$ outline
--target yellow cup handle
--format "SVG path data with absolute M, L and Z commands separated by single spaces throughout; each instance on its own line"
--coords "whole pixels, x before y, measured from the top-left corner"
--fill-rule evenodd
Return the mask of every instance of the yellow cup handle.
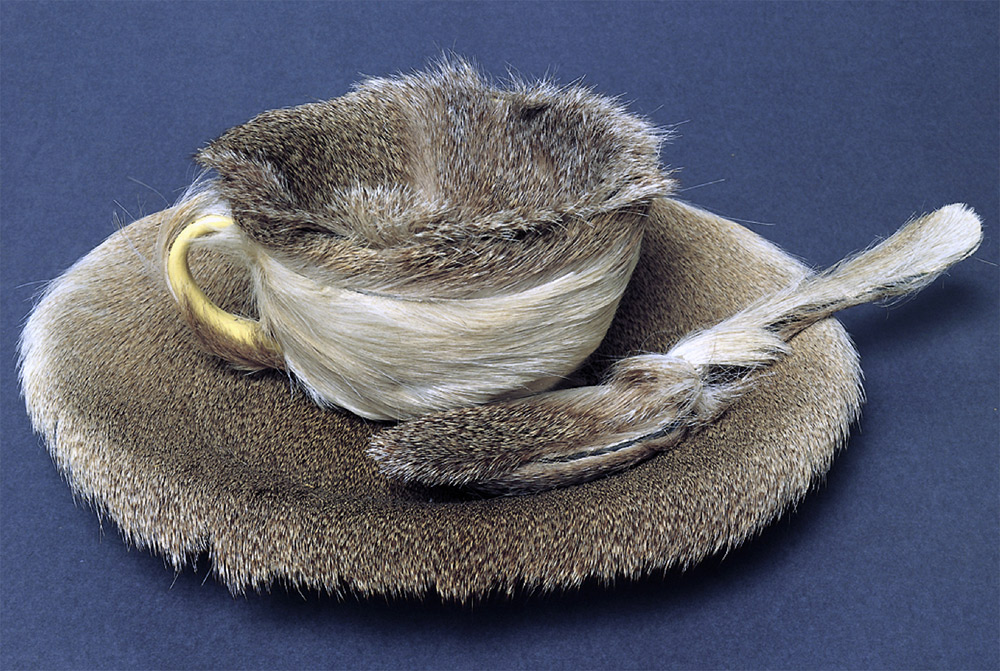
M 281 348 L 275 341 L 264 333 L 259 322 L 229 313 L 215 305 L 203 292 L 192 277 L 188 263 L 188 251 L 193 241 L 201 236 L 220 231 L 234 224 L 233 218 L 212 214 L 197 219 L 183 229 L 174 241 L 168 254 L 167 265 L 168 280 L 176 298 L 190 310 L 192 318 L 218 336 L 240 349 L 263 350 L 271 359 L 282 360 Z

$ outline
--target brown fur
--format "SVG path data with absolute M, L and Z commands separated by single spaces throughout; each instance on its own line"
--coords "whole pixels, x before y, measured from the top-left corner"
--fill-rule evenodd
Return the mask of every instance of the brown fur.
M 791 355 L 722 418 L 672 449 L 622 473 L 577 486 L 522 497 L 470 499 L 447 492 L 400 486 L 384 476 L 365 452 L 370 437 L 382 428 L 347 414 L 320 409 L 301 394 L 290 393 L 286 377 L 277 371 L 246 375 L 201 352 L 156 274 L 135 252 L 152 258 L 158 230 L 169 213 L 153 215 L 122 230 L 54 283 L 29 320 L 22 344 L 24 393 L 34 422 L 75 491 L 117 522 L 128 539 L 166 555 L 178 568 L 199 552 L 209 551 L 215 574 L 234 591 L 265 587 L 275 581 L 337 593 L 436 594 L 465 601 L 497 590 L 568 588 L 590 577 L 606 581 L 697 561 L 710 553 L 740 544 L 798 500 L 827 469 L 859 406 L 858 367 L 850 341 L 836 321 L 818 323 L 795 338 Z M 710 325 L 802 273 L 802 267 L 744 228 L 673 201 L 657 201 L 651 209 L 641 258 L 612 328 L 584 373 L 592 382 L 603 376 L 607 363 L 638 351 L 664 351 L 683 334 Z M 225 309 L 248 312 L 246 278 L 219 259 L 197 263 L 199 284 Z
M 679 443 L 690 431 L 706 426 L 757 383 L 758 375 L 790 352 L 786 342 L 810 325 L 842 309 L 868 301 L 895 297 L 920 289 L 953 264 L 974 253 L 982 238 L 979 218 L 965 206 L 951 205 L 909 223 L 886 241 L 820 274 L 804 276 L 714 326 L 689 334 L 664 354 L 632 356 L 616 364 L 604 384 L 536 395 L 523 400 L 435 413 L 376 435 L 371 452 L 388 474 L 408 482 L 463 487 L 491 493 L 530 493 L 592 480 L 621 470 Z
M 262 330 L 285 356 L 279 364 L 321 405 L 343 407 L 372 420 L 394 420 L 546 390 L 568 376 L 600 344 L 635 265 L 650 202 L 670 192 L 673 182 L 659 167 L 660 133 L 616 103 L 579 87 L 559 88 L 546 83 L 495 86 L 463 62 L 446 62 L 430 72 L 366 82 L 343 98 L 265 114 L 224 134 L 199 153 L 199 161 L 218 175 L 174 214 L 161 237 L 161 257 L 202 201 L 217 199 L 239 226 L 202 240 L 201 245 L 228 251 L 249 269 Z M 270 348 L 255 354 L 199 324 L 197 316 L 181 300 L 180 309 L 206 350 L 249 370 L 275 364 Z
M 563 89 L 544 83 L 494 87 L 468 64 L 445 62 L 437 70 L 403 77 L 369 80 L 343 98 L 265 114 L 231 130 L 197 154 L 199 162 L 219 173 L 218 187 L 241 227 L 256 241 L 311 276 L 348 282 L 353 288 L 442 297 L 468 297 L 525 284 L 599 254 L 640 225 L 651 199 L 670 193 L 674 182 L 659 169 L 659 132 L 612 101 L 579 87 Z
M 287 375 L 271 369 L 248 375 L 201 351 L 199 343 L 248 367 L 282 365 L 211 345 L 212 336 L 183 321 L 158 272 L 141 261 L 164 249 L 191 214 L 186 203 L 123 229 L 54 282 L 30 318 L 22 340 L 22 383 L 32 421 L 76 491 L 118 522 L 127 538 L 165 554 L 179 568 L 195 553 L 209 551 L 217 575 L 235 592 L 277 581 L 334 592 L 427 594 L 465 600 L 497 590 L 566 588 L 590 577 L 609 580 L 693 561 L 742 542 L 799 499 L 827 468 L 861 400 L 856 356 L 844 331 L 832 320 L 815 323 L 833 308 L 827 275 L 811 278 L 802 266 L 737 225 L 662 197 L 673 184 L 658 166 L 658 134 L 613 102 L 578 88 L 558 89 L 547 84 L 495 87 L 463 63 L 447 63 L 427 74 L 369 81 L 341 99 L 265 114 L 227 133 L 199 153 L 199 162 L 217 172 L 218 206 L 232 212 L 252 251 L 228 260 L 210 245 L 193 255 L 198 282 L 223 309 L 266 319 L 259 260 L 270 255 L 319 283 L 347 283 L 358 292 L 390 291 L 409 301 L 475 299 L 536 284 L 616 248 L 623 250 L 611 273 L 628 273 L 643 241 L 635 271 L 606 337 L 579 375 L 595 387 L 445 412 L 391 428 L 319 406 L 290 390 Z M 870 288 L 874 295 L 929 280 L 940 268 L 912 268 L 876 252 L 838 268 L 837 273 L 897 278 Z M 517 497 L 475 498 L 452 488 L 470 485 L 488 493 L 531 493 Z M 745 370 L 772 364 L 767 374 L 746 385 Z M 925 248 L 928 239 L 915 235 L 905 243 Z

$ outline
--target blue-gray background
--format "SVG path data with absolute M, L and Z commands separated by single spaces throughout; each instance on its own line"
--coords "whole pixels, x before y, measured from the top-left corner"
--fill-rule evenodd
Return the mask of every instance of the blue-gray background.
M 3 3 L 0 7 L 2 175 L 2 565 L 0 664 L 3 668 L 406 667 L 524 668 L 773 667 L 997 668 L 1000 594 L 998 460 L 998 11 L 997 3 L 913 4 L 413 4 Z M 604 93 L 623 96 L 633 110 L 679 132 L 663 160 L 682 169 L 683 198 L 744 223 L 813 265 L 824 266 L 890 232 L 912 215 L 958 200 L 972 204 L 986 220 L 982 250 L 918 296 L 892 308 L 858 307 L 842 316 L 861 352 L 869 398 L 861 421 L 826 481 L 793 512 L 738 550 L 688 571 L 569 594 L 489 602 L 472 608 L 406 602 L 337 600 L 283 592 L 234 598 L 208 574 L 206 559 L 176 576 L 159 558 L 124 546 L 113 524 L 75 502 L 26 420 L 14 370 L 16 336 L 42 282 L 57 275 L 125 222 L 169 205 L 196 174 L 189 157 L 201 144 L 261 111 L 340 95 L 361 76 L 416 70 L 447 49 L 471 58 L 489 73 L 583 81 Z

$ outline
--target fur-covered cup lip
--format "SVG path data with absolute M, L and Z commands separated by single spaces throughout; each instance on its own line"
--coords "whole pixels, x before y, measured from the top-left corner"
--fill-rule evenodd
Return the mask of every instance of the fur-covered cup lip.
M 717 422 L 675 448 L 625 472 L 586 484 L 526 496 L 484 499 L 392 483 L 366 454 L 368 440 L 381 427 L 346 413 L 320 409 L 277 372 L 241 373 L 200 351 L 157 274 L 147 265 L 167 213 L 158 213 L 122 229 L 52 284 L 28 321 L 22 342 L 22 384 L 33 423 L 76 493 L 116 521 L 127 539 L 165 556 L 178 568 L 207 552 L 215 575 L 232 590 L 263 589 L 275 582 L 335 593 L 427 595 L 466 601 L 499 591 L 568 589 L 589 578 L 608 581 L 697 561 L 710 553 L 740 544 L 801 498 L 827 470 L 860 403 L 859 370 L 848 336 L 834 319 L 812 326 L 794 340 L 790 357 L 773 367 L 764 383 Z M 804 271 L 801 265 L 743 227 L 674 201 L 656 200 L 651 208 L 642 254 L 608 335 L 583 372 L 596 379 L 605 364 L 633 351 L 664 350 L 689 330 L 715 322 Z M 195 275 L 210 297 L 228 311 L 246 311 L 246 278 L 220 257 L 214 263 L 195 263 Z
M 676 183 L 660 163 L 660 148 L 668 134 L 627 110 L 620 102 L 579 86 L 560 87 L 548 82 L 494 82 L 463 60 L 450 59 L 427 71 L 363 81 L 351 93 L 332 100 L 266 112 L 228 131 L 197 153 L 198 163 L 217 174 L 216 189 L 231 206 L 234 218 L 252 239 L 301 269 L 350 276 L 355 284 L 371 277 L 394 288 L 430 280 L 436 293 L 451 288 L 463 297 L 482 280 L 492 293 L 505 280 L 494 276 L 498 270 L 519 282 L 542 266 L 543 273 L 562 257 L 568 262 L 601 251 L 604 242 L 584 227 L 585 236 L 573 237 L 571 229 L 600 215 L 640 208 L 672 192 Z M 525 238 L 546 237 L 557 249 L 526 247 Z M 377 251 L 382 269 L 369 267 Z M 507 249 L 532 251 L 519 258 Z

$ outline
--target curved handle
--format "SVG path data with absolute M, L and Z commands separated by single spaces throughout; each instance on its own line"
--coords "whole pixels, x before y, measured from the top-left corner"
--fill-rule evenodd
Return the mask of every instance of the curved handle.
M 282 360 L 281 348 L 274 340 L 265 334 L 259 322 L 232 314 L 221 309 L 208 298 L 196 283 L 190 272 L 187 255 L 192 242 L 199 237 L 222 230 L 234 224 L 233 218 L 214 214 L 200 217 L 184 228 L 174 241 L 169 251 L 167 262 L 167 277 L 172 290 L 179 303 L 191 312 L 190 317 L 215 336 L 239 350 L 251 350 L 262 351 L 273 359 Z

